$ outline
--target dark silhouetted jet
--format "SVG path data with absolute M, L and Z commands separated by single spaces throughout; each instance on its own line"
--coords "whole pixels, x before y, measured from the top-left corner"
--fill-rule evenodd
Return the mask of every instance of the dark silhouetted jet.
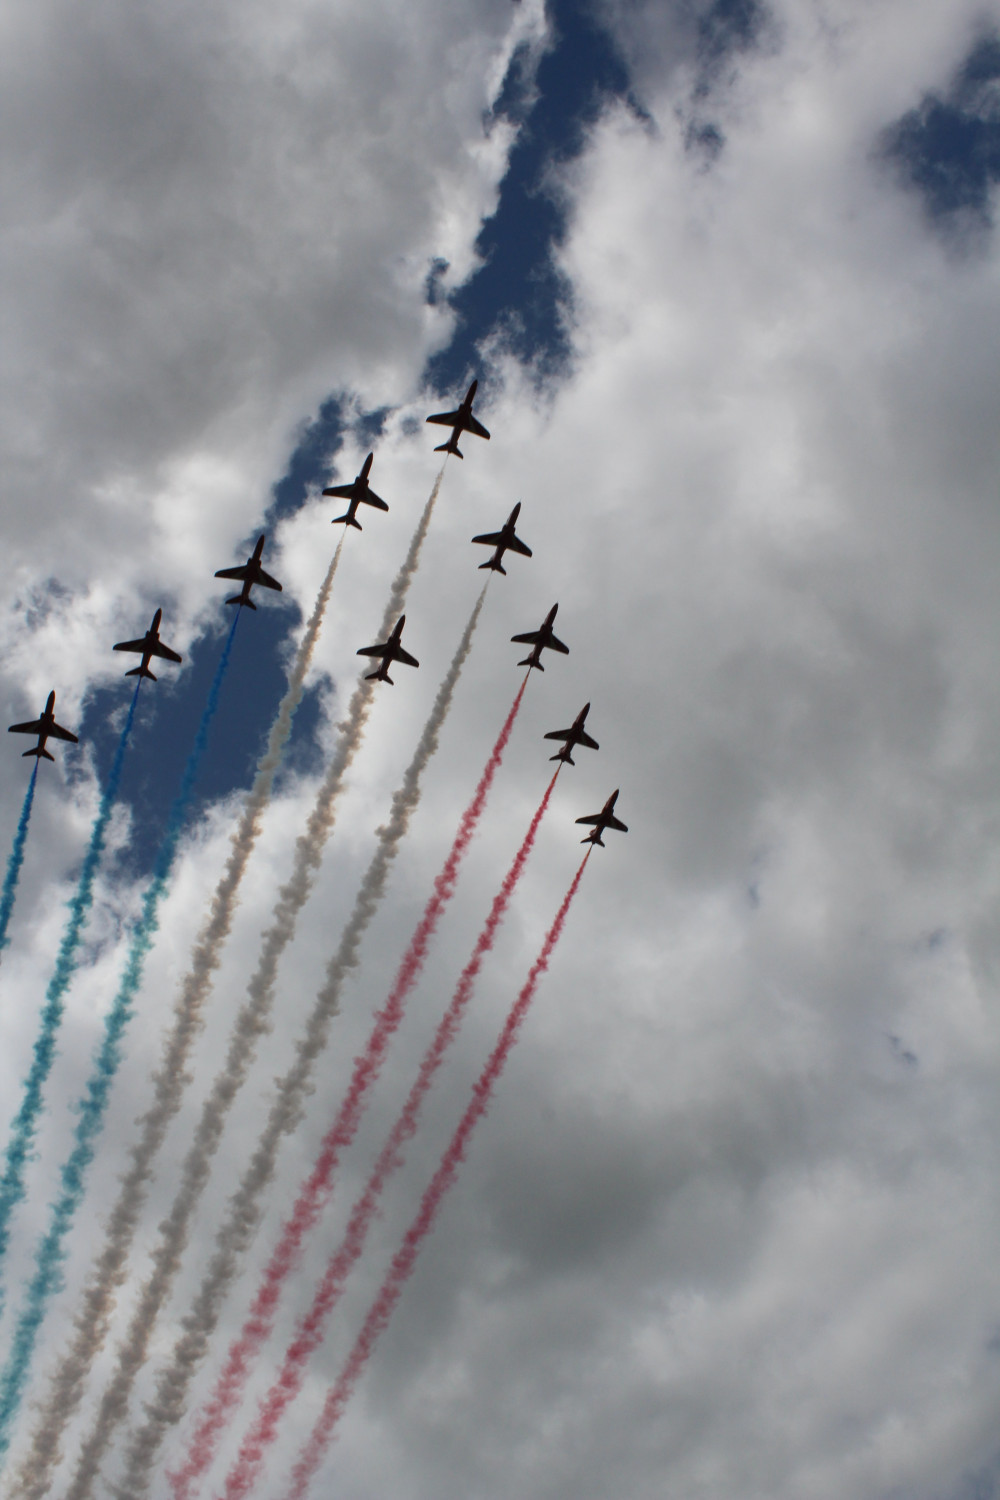
M 608 829 L 612 829 L 623 832 L 628 832 L 627 826 L 614 816 L 614 808 L 620 791 L 616 790 L 607 801 L 600 813 L 575 819 L 577 824 L 588 825 L 593 825 L 592 831 L 580 842 L 593 844 L 605 847 L 600 835 Z
M 350 503 L 347 511 L 344 515 L 334 518 L 332 524 L 345 523 L 362 531 L 361 523 L 356 519 L 357 505 L 364 503 L 384 511 L 388 511 L 388 505 L 370 489 L 368 479 L 373 460 L 373 453 L 369 453 L 360 472 L 350 484 L 328 487 L 323 490 L 322 495 L 348 499 Z
M 528 557 L 532 556 L 531 549 L 515 535 L 516 522 L 521 506 L 520 501 L 513 509 L 507 521 L 499 532 L 475 536 L 472 540 L 475 544 L 491 545 L 496 549 L 492 558 L 480 565 L 480 569 L 491 569 L 506 575 L 502 560 L 505 551 L 510 550 Z
M 181 655 L 165 645 L 160 641 L 159 632 L 162 610 L 158 608 L 155 613 L 150 627 L 144 637 L 136 640 L 116 644 L 112 650 L 140 654 L 142 659 L 139 666 L 126 672 L 126 676 L 144 677 L 156 681 L 156 677 L 149 669 L 150 658 L 154 655 L 179 664 L 182 660 Z
M 567 730 L 547 732 L 543 737 L 550 740 L 561 740 L 566 741 L 558 753 L 552 756 L 550 760 L 559 760 L 571 765 L 575 765 L 571 755 L 572 749 L 578 745 L 595 750 L 599 750 L 599 744 L 583 729 L 591 704 L 587 703 Z
M 400 617 L 387 641 L 382 644 L 359 649 L 357 654 L 381 659 L 379 668 L 374 672 L 366 675 L 366 680 L 381 680 L 393 685 L 393 681 L 388 675 L 388 669 L 395 660 L 415 668 L 419 666 L 419 662 L 401 646 L 401 635 L 405 620 L 405 615 Z
M 552 627 L 558 607 L 556 603 L 552 608 L 537 631 L 518 634 L 511 637 L 512 642 L 532 644 L 534 648 L 527 658 L 517 664 L 540 669 L 544 670 L 540 657 L 542 649 L 549 648 L 569 655 L 569 648 L 555 636 Z
M 434 451 L 442 451 L 464 458 L 457 445 L 460 434 L 465 430 L 489 441 L 490 433 L 472 414 L 472 407 L 478 383 L 474 380 L 460 406 L 456 411 L 427 416 L 426 422 L 453 427 L 452 433 L 447 442 L 436 447 Z
M 54 715 L 55 691 L 49 693 L 44 711 L 38 720 L 9 726 L 8 732 L 38 734 L 38 742 L 36 746 L 23 752 L 23 756 L 34 756 L 54 760 L 54 758 L 45 748 L 46 739 L 51 736 L 73 743 L 78 743 L 78 737 L 55 722 Z
M 258 540 L 254 550 L 245 565 L 216 571 L 215 576 L 221 578 L 242 580 L 243 586 L 240 594 L 228 598 L 225 603 L 257 609 L 250 596 L 251 588 L 256 584 L 282 592 L 282 585 L 264 571 L 260 561 L 265 538 L 263 534 Z

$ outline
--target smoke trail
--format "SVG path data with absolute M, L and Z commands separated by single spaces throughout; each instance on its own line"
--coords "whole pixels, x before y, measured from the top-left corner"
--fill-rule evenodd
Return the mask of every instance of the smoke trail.
M 425 1239 L 465 1157 L 473 1131 L 484 1114 L 532 1002 L 541 976 L 546 970 L 593 849 L 588 849 L 575 875 L 525 983 L 507 1017 L 497 1043 L 473 1089 L 472 1098 L 421 1201 L 417 1215 L 409 1227 L 337 1381 L 329 1393 L 320 1416 L 295 1467 L 285 1500 L 304 1500 L 307 1488 L 327 1449 L 341 1415 L 366 1366 L 379 1336 L 386 1328 Z
M 237 610 L 220 658 L 178 792 L 168 818 L 166 833 L 156 856 L 152 880 L 144 895 L 140 918 L 132 936 L 121 981 L 105 1021 L 104 1034 L 84 1096 L 78 1106 L 73 1148 L 60 1172 L 60 1193 L 51 1207 L 50 1224 L 36 1252 L 35 1265 L 6 1364 L 0 1376 L 0 1456 L 9 1448 L 11 1423 L 20 1406 L 37 1337 L 50 1299 L 61 1288 L 61 1267 L 66 1254 L 64 1241 L 84 1192 L 86 1171 L 93 1157 L 113 1081 L 121 1060 L 123 1039 L 142 980 L 145 959 L 158 929 L 158 906 L 165 891 L 219 697 L 241 611 Z
M 304 1100 L 311 1087 L 312 1068 L 325 1045 L 330 1019 L 337 1013 L 340 991 L 350 969 L 357 964 L 361 938 L 384 887 L 390 860 L 406 825 L 393 834 L 394 818 L 380 834 L 380 845 L 366 874 L 336 954 L 328 965 L 326 982 L 318 997 L 294 1063 L 279 1083 L 265 1128 L 217 1237 L 215 1251 L 169 1363 L 160 1373 L 155 1402 L 147 1406 L 148 1420 L 131 1439 L 125 1489 L 130 1496 L 138 1493 L 136 1486 L 146 1482 L 150 1464 L 167 1430 L 183 1416 L 188 1385 L 205 1353 L 227 1293 L 258 1224 L 263 1196 L 272 1180 L 281 1139 L 297 1125 Z M 435 891 L 414 934 L 382 1016 L 400 1016 L 402 1005 L 417 977 L 434 930 L 455 885 L 460 860 L 471 839 L 513 727 L 527 681 L 526 677 L 510 710 L 444 866 L 435 883 Z M 362 1084 L 363 1074 L 356 1069 L 346 1109 Z M 380 1033 L 386 1046 L 391 1030 Z
M 14 1209 L 24 1195 L 24 1173 L 42 1106 L 42 1092 L 55 1059 L 55 1042 L 64 1011 L 65 998 L 76 966 L 76 954 L 93 898 L 93 888 L 121 776 L 126 749 L 132 730 L 142 678 L 138 679 L 117 747 L 109 777 L 100 801 L 74 895 L 68 904 L 69 914 L 47 990 L 41 1016 L 41 1023 L 19 1111 L 12 1123 L 3 1178 L 0 1182 L 0 1271 L 9 1245 L 10 1222 Z M 0 1310 L 5 1301 L 5 1289 L 0 1281 Z
M 9 944 L 7 932 L 14 905 L 17 886 L 23 861 L 28 828 L 33 802 L 39 762 L 36 757 L 23 804 L 0 896 L 0 951 Z
M 145 1359 L 153 1326 L 174 1281 L 187 1240 L 191 1219 L 209 1176 L 211 1162 L 220 1140 L 228 1111 L 252 1065 L 258 1039 L 268 1029 L 279 959 L 293 936 L 299 914 L 311 892 L 326 841 L 333 827 L 336 802 L 346 773 L 360 747 L 370 711 L 374 683 L 361 676 L 354 690 L 336 750 L 304 832 L 297 841 L 292 875 L 279 894 L 271 925 L 264 933 L 257 967 L 231 1035 L 226 1061 L 206 1100 L 193 1142 L 181 1170 L 181 1183 L 169 1212 L 162 1224 L 151 1270 L 117 1356 L 116 1367 L 100 1405 L 95 1425 L 83 1446 L 67 1500 L 80 1500 L 88 1494 L 111 1436 L 126 1413 L 131 1387 Z M 442 466 L 417 526 L 405 559 L 393 583 L 380 627 L 385 635 L 400 612 L 415 571 L 442 480 Z M 125 1489 L 132 1500 L 147 1486 L 158 1440 L 148 1454 L 139 1454 L 135 1461 L 136 1477 Z M 155 1404 L 148 1423 L 157 1425 Z
M 25 1500 L 39 1500 L 49 1489 L 53 1468 L 61 1457 L 59 1443 L 66 1425 L 81 1400 L 92 1363 L 107 1335 L 116 1290 L 124 1281 L 128 1255 L 149 1188 L 153 1164 L 189 1082 L 185 1069 L 237 904 L 240 885 L 255 846 L 318 639 L 344 542 L 345 530 L 322 583 L 237 828 L 232 838 L 232 849 L 210 905 L 208 919 L 196 941 L 190 966 L 175 1003 L 173 1028 L 163 1043 L 161 1064 L 152 1081 L 154 1103 L 140 1121 L 141 1133 L 133 1147 L 117 1200 L 109 1218 L 105 1242 L 76 1316 L 74 1341 L 53 1370 L 45 1403 L 39 1409 L 28 1453 L 17 1476 L 17 1493 Z
M 259 1476 L 265 1450 L 276 1437 L 281 1415 L 300 1390 L 309 1358 L 323 1338 L 326 1323 L 342 1291 L 346 1278 L 361 1254 L 384 1187 L 402 1160 L 402 1148 L 415 1134 L 422 1104 L 461 1024 L 483 961 L 494 945 L 496 935 L 524 869 L 562 766 L 554 773 L 494 901 L 448 1007 L 425 1054 L 408 1097 L 379 1156 L 362 1195 L 353 1208 L 342 1243 L 330 1261 L 310 1309 L 287 1352 L 280 1373 L 267 1394 L 225 1483 L 225 1500 L 242 1500 Z M 283 1286 L 298 1263 L 305 1228 L 315 1223 L 322 1203 L 315 1171 L 300 1195 L 269 1265 L 240 1338 L 231 1347 L 227 1366 L 210 1403 L 211 1410 L 230 1375 L 230 1409 L 241 1396 L 250 1367 L 273 1328 L 274 1314 Z M 340 1118 L 320 1149 L 326 1154 L 336 1137 Z M 341 1129 L 338 1145 L 346 1146 L 354 1132 Z M 322 1185 L 328 1188 L 334 1162 Z

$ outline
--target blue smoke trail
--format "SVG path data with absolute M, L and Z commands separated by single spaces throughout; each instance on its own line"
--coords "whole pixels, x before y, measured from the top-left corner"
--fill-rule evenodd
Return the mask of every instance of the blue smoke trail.
M 47 988 L 38 1034 L 20 1108 L 12 1124 L 0 1189 L 0 1265 L 2 1269 L 9 1242 L 11 1217 L 24 1192 L 24 1175 L 42 1106 L 42 1093 L 55 1059 L 55 1042 L 64 1011 L 65 996 L 76 967 L 76 956 L 82 933 L 93 899 L 93 889 L 121 776 L 124 759 L 134 720 L 140 683 L 139 678 L 101 800 L 79 877 L 76 893 L 68 904 L 70 914 L 61 940 L 54 971 Z M 0 1280 L 0 1310 L 4 1302 L 5 1290 Z
M 113 1080 L 122 1057 L 122 1042 L 142 979 L 144 962 L 158 928 L 158 905 L 165 891 L 219 696 L 241 611 L 237 609 L 209 694 L 154 866 L 153 877 L 143 897 L 141 916 L 133 934 L 119 988 L 105 1021 L 105 1031 L 83 1099 L 79 1103 L 73 1150 L 61 1169 L 61 1192 L 51 1207 L 51 1223 L 36 1252 L 35 1267 L 0 1382 L 0 1457 L 9 1450 L 10 1428 L 20 1406 L 37 1337 L 50 1299 L 62 1286 L 61 1266 L 66 1254 L 64 1240 L 83 1195 L 86 1171 L 93 1157 Z
M 16 891 L 23 859 L 39 764 L 37 757 L 33 767 L 14 840 L 0 897 L 0 951 L 9 944 L 7 931 L 14 904 Z

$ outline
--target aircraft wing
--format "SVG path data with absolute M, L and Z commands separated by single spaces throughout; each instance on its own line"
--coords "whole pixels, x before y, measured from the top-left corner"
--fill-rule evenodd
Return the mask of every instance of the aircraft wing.
M 572 739 L 578 744 L 598 750 L 600 745 L 582 729 L 578 736 L 574 736 L 574 729 L 570 728 L 565 730 L 548 732 L 543 737 L 547 739 L 558 740 L 568 740 Z
M 551 648 L 564 654 L 569 654 L 569 648 L 556 637 L 553 634 L 546 644 Z
M 322 494 L 326 496 L 349 499 L 353 498 L 354 490 L 354 482 L 348 484 L 340 485 L 324 488 Z
M 607 821 L 607 827 L 620 831 L 627 832 L 628 830 L 627 826 L 612 814 Z
M 282 591 L 282 585 L 270 575 L 266 573 L 263 569 L 260 568 L 254 579 L 254 582 L 277 591 Z
M 500 545 L 503 540 L 503 535 L 501 531 L 496 533 L 481 534 L 472 538 L 472 542 L 494 546 Z M 508 542 L 508 546 L 513 545 Z
M 509 549 L 527 557 L 532 557 L 532 550 L 522 541 L 515 536 L 508 541 L 507 545 Z
M 459 410 L 429 416 L 424 420 L 428 423 L 450 426 L 454 426 L 460 419 L 461 414 Z
M 78 743 L 78 737 L 69 731 L 55 723 L 54 722 L 48 730 L 49 735 L 59 739 L 74 743 Z
M 373 492 L 370 488 L 362 497 L 363 502 L 374 507 L 386 511 L 390 510 L 387 503 Z
M 385 645 L 377 645 L 366 648 L 359 648 L 356 654 L 374 658 L 379 658 L 385 656 Z
M 415 667 L 419 667 L 419 662 L 403 648 L 398 645 L 395 652 L 395 659 L 405 664 Z
M 40 720 L 17 724 L 10 726 L 8 732 L 13 732 L 37 734 L 41 733 L 44 726 Z
M 541 631 L 534 631 L 515 635 L 511 637 L 511 641 L 515 643 L 536 644 L 541 638 Z
M 142 638 L 136 640 L 115 644 L 112 649 L 118 651 L 132 652 L 143 654 L 146 649 L 146 639 Z M 155 651 L 156 647 L 150 647 L 150 651 Z
M 152 654 L 167 660 L 178 663 L 182 661 L 182 656 L 158 640 L 155 644 L 151 645 L 149 649 Z
M 246 564 L 226 569 L 217 570 L 214 576 L 227 579 L 244 580 L 247 576 L 248 569 Z
M 466 427 L 468 431 L 487 440 L 490 440 L 490 433 L 475 417 L 470 414 L 466 421 Z
M 575 820 L 576 823 L 591 826 L 607 827 L 610 824 L 603 822 L 603 814 L 597 814 L 581 817 Z

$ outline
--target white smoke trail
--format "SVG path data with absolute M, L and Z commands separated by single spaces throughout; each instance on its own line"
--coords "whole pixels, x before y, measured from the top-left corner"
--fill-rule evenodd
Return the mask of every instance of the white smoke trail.
M 154 1398 L 146 1404 L 146 1420 L 129 1438 L 125 1473 L 117 1488 L 131 1500 L 146 1496 L 163 1439 L 185 1412 L 188 1387 L 208 1347 L 227 1294 L 239 1270 L 241 1257 L 252 1241 L 261 1216 L 263 1198 L 273 1179 L 281 1141 L 299 1122 L 305 1100 L 311 1090 L 313 1069 L 327 1042 L 330 1022 L 339 1010 L 339 998 L 346 977 L 358 965 L 361 941 L 384 893 L 390 868 L 419 800 L 421 775 L 435 750 L 460 672 L 471 648 L 472 639 L 485 598 L 487 584 L 479 596 L 399 789 L 394 795 L 389 820 L 377 832 L 378 846 L 364 877 L 337 950 L 328 964 L 325 982 L 318 994 L 293 1064 L 280 1081 L 265 1126 L 248 1167 L 230 1204 L 206 1273 L 167 1364 L 159 1374 Z M 74 1485 L 67 1500 L 83 1500 Z
M 145 1361 L 154 1324 L 172 1287 L 188 1237 L 191 1220 L 205 1186 L 230 1108 L 253 1063 L 258 1039 L 269 1028 L 278 962 L 295 933 L 298 916 L 309 897 L 334 820 L 336 804 L 346 774 L 361 744 L 370 711 L 374 683 L 361 676 L 352 695 L 336 749 L 304 832 L 297 841 L 292 876 L 279 893 L 270 927 L 264 932 L 257 968 L 249 983 L 247 997 L 234 1023 L 226 1059 L 205 1102 L 193 1142 L 181 1169 L 180 1184 L 166 1219 L 161 1223 L 153 1263 L 116 1358 L 115 1370 L 99 1406 L 96 1422 L 82 1447 L 67 1500 L 82 1500 L 89 1494 L 101 1460 L 116 1427 L 125 1417 L 134 1380 Z M 444 473 L 442 466 L 424 508 L 403 563 L 393 583 L 380 627 L 384 637 L 401 611 L 420 556 Z
M 60 1439 L 84 1392 L 87 1375 L 107 1335 L 116 1292 L 124 1280 L 128 1256 L 150 1184 L 154 1162 L 189 1081 L 184 1068 L 201 1025 L 204 1008 L 237 905 L 239 889 L 259 833 L 317 643 L 347 532 L 343 533 L 318 594 L 235 834 L 229 858 L 212 900 L 207 921 L 195 943 L 190 966 L 174 1006 L 173 1026 L 163 1043 L 161 1064 L 152 1081 L 153 1104 L 138 1122 L 142 1131 L 132 1150 L 117 1200 L 109 1219 L 104 1247 L 91 1275 L 76 1319 L 73 1343 L 55 1367 L 31 1437 L 29 1450 L 16 1476 L 13 1492 L 22 1500 L 39 1500 L 49 1489 L 55 1465 L 60 1461 Z

